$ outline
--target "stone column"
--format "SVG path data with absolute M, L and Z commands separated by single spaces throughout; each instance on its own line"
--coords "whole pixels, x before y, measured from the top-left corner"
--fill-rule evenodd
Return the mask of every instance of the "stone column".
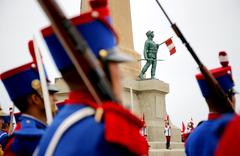
M 119 48 L 120 48 L 122 52 L 126 53 L 132 57 L 134 61 L 130 63 L 120 65 L 122 70 L 124 71 L 124 79 L 136 79 L 136 78 L 140 72 L 141 68 L 141 64 L 137 60 L 141 58 L 140 54 L 137 53 L 134 49 L 133 41 L 132 28 L 131 13 L 130 4 L 130 0 L 108 0 L 111 13 L 111 15 L 113 22 L 113 26 L 118 34 L 119 38 Z M 88 0 L 82 0 L 81 3 L 81 12 L 85 12 L 90 10 L 89 9 Z

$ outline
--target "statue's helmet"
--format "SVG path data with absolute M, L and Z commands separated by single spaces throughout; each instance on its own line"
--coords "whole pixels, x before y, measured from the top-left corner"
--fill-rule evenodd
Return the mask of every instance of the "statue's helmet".
M 150 30 L 146 32 L 146 36 L 149 37 L 152 33 L 153 35 L 153 31 Z

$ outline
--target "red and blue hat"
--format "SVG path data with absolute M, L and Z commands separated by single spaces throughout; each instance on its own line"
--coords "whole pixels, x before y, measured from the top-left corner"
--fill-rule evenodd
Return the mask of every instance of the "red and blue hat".
M 29 51 L 33 59 L 33 61 L 31 62 L 18 67 L 5 72 L 0 75 L 0 77 L 12 101 L 13 101 L 19 97 L 20 97 L 24 96 L 33 92 L 34 90 L 39 92 L 41 89 L 39 74 L 36 64 L 36 58 L 34 53 L 33 42 L 31 41 L 28 43 Z
M 223 51 L 220 51 L 219 54 L 219 60 L 220 64 L 224 67 L 228 66 L 229 63 L 228 56 L 227 52 Z
M 1 119 L 5 122 L 3 123 L 8 123 L 9 120 L 10 122 L 10 116 L 2 110 L 1 105 L 0 108 L 0 119 Z
M 4 122 L 5 123 L 9 123 L 10 121 L 10 116 L 7 114 L 1 114 L 0 116 L 0 120 L 1 118 Z
M 1 74 L 1 79 L 10 97 L 13 101 L 19 97 L 21 97 L 31 93 L 35 90 L 40 89 L 41 85 L 40 87 L 39 75 L 35 64 L 31 62 L 31 63 L 26 64 L 11 70 L 5 72 Z
M 2 116 L 2 118 L 4 121 L 4 123 L 10 123 L 10 116 L 8 115 L 4 115 L 6 116 Z
M 96 57 L 96 58 L 108 61 L 119 62 L 131 61 L 130 57 L 127 56 L 121 53 L 116 46 L 117 44 L 117 36 L 111 25 L 111 20 L 108 7 L 106 7 L 107 3 L 102 3 L 99 6 L 98 1 L 91 1 L 91 5 L 92 9 L 91 11 L 71 19 L 71 22 L 75 25 L 77 29 L 86 41 Z M 67 69 L 72 68 L 73 65 L 67 54 L 58 39 L 52 28 L 53 27 L 47 27 L 41 31 L 56 65 L 60 71 Z
M 219 84 L 221 86 L 225 93 L 229 92 L 228 91 L 233 89 L 234 85 L 234 84 L 231 73 L 231 67 L 229 66 L 225 67 L 216 68 L 211 70 L 210 71 L 214 77 L 215 77 Z M 211 95 L 211 89 L 207 83 L 207 82 L 204 76 L 200 73 L 201 74 L 197 74 L 196 77 L 197 80 L 202 93 L 204 97 L 207 97 Z

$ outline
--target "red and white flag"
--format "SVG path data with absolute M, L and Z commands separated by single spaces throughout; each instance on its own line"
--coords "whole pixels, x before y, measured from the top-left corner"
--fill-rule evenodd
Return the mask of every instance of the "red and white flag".
M 186 128 L 184 122 L 182 122 L 182 126 L 181 133 L 184 133 Z
M 174 54 L 176 51 L 175 45 L 173 44 L 172 37 L 168 39 L 165 41 L 165 43 L 168 48 L 170 52 L 170 55 Z

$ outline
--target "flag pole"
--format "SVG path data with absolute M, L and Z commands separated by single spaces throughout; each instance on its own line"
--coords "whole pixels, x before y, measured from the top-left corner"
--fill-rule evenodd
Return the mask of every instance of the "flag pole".
M 168 40 L 171 38 L 173 38 L 173 36 L 169 38 L 163 42 L 157 45 L 159 45 L 159 46 L 163 44 Z
M 133 103 L 133 90 L 131 86 L 130 91 L 130 97 L 131 103 L 131 107 L 132 113 L 134 108 Z
M 42 90 L 42 94 L 44 102 L 45 109 L 47 121 L 48 126 L 51 122 L 52 122 L 53 118 L 50 105 L 51 105 L 50 102 L 49 94 L 48 92 L 46 78 L 44 71 L 44 70 L 40 54 L 35 37 L 33 37 L 33 43 L 34 51 L 36 58 L 37 65 L 40 78 L 41 86 Z

